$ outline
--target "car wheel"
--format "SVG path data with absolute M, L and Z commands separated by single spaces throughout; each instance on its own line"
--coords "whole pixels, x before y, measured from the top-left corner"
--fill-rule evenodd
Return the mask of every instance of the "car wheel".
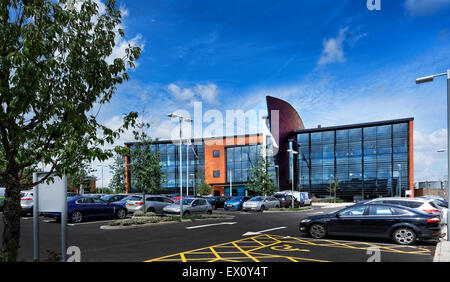
M 216 210 L 218 209 L 218 206 L 216 205 L 213 206 L 215 211 Z
M 262 205 L 260 209 L 260 212 L 263 212 L 265 209 L 264 205 Z
M 326 237 L 327 233 L 326 228 L 321 224 L 312 224 L 309 229 L 309 232 L 310 236 L 316 239 L 322 239 Z
M 183 214 L 183 216 L 190 215 L 190 212 L 188 211 L 184 211 Z
M 155 209 L 154 208 L 150 208 L 146 210 L 148 211 L 146 212 L 150 212 L 155 213 Z
M 394 241 L 399 244 L 404 245 L 410 245 L 414 243 L 416 241 L 417 237 L 415 233 L 412 229 L 404 227 L 403 227 L 394 231 L 393 236 Z
M 117 218 L 119 219 L 123 219 L 125 218 L 127 213 L 126 212 L 124 209 L 119 209 L 116 214 Z
M 74 211 L 71 216 L 71 221 L 74 223 L 79 223 L 83 221 L 83 214 L 79 211 Z
M 275 208 L 280 208 L 280 206 L 278 205 L 276 205 Z
M 212 210 L 208 210 L 206 213 L 206 214 L 211 215 L 212 214 Z

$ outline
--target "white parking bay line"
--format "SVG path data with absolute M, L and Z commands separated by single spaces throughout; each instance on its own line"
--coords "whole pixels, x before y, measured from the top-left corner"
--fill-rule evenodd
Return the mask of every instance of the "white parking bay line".
M 201 225 L 186 227 L 186 229 L 194 229 L 206 227 L 222 225 L 232 225 L 238 223 L 236 222 L 221 222 L 223 223 L 219 223 L 211 224 Z

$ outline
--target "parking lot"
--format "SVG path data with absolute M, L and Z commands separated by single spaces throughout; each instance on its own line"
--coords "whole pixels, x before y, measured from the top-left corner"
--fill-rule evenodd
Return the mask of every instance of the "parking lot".
M 215 214 L 225 214 L 235 216 L 228 219 L 199 221 L 116 230 L 104 230 L 99 228 L 111 220 L 90 221 L 68 225 L 68 246 L 76 246 L 81 249 L 81 261 L 146 261 L 150 262 L 163 261 L 211 262 L 219 261 L 236 262 L 300 262 L 307 261 L 320 262 L 387 261 L 409 262 L 416 261 L 429 262 L 433 260 L 436 243 L 427 241 L 417 243 L 412 246 L 401 246 L 385 240 L 352 238 L 330 238 L 319 240 L 306 237 L 298 231 L 298 224 L 301 219 L 313 215 L 327 213 L 340 208 L 325 208 L 314 205 L 311 210 L 295 212 L 247 212 L 215 210 Z M 46 218 L 40 218 L 40 233 L 41 241 L 40 252 L 42 260 L 47 257 L 47 251 L 60 251 L 60 224 Z M 23 217 L 22 221 L 20 258 L 31 262 L 33 253 L 33 221 L 31 217 Z M 3 221 L 0 222 L 0 232 L 3 232 Z

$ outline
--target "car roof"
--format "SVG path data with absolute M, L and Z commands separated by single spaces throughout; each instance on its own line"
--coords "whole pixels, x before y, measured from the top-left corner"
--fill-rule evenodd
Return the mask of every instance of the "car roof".
M 429 199 L 419 198 L 411 198 L 393 197 L 383 197 L 381 198 L 372 199 L 369 201 L 380 200 L 390 200 L 407 201 L 416 201 L 427 202 L 431 201 Z
M 383 206 L 393 208 L 402 209 L 410 211 L 416 213 L 424 214 L 427 215 L 427 213 L 422 212 L 416 209 L 415 209 L 408 207 L 400 205 L 393 204 L 375 203 L 370 203 L 362 206 L 366 206 L 368 207 L 373 206 Z M 355 206 L 350 206 L 353 207 Z M 346 207 L 349 208 L 351 207 Z M 346 209 L 345 207 L 344 209 Z

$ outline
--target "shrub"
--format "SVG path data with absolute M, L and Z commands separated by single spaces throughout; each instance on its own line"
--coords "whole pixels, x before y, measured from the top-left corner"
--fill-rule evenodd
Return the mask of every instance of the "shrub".
M 146 214 L 142 211 L 137 211 L 135 212 L 134 212 L 133 216 L 138 217 L 144 216 Z

